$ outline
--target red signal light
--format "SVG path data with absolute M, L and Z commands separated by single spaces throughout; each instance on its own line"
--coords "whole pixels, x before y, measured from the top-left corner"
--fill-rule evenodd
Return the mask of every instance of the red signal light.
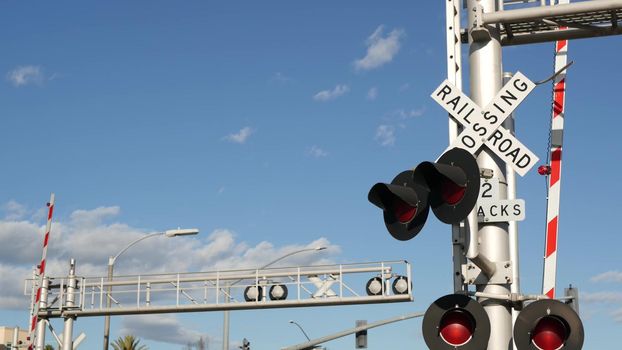
M 568 336 L 567 328 L 561 320 L 556 317 L 551 316 L 547 316 L 539 320 L 532 333 L 532 342 L 539 350 L 556 350 L 562 347 Z
M 466 187 L 460 186 L 452 181 L 446 179 L 441 182 L 441 197 L 444 202 L 450 205 L 455 205 L 463 199 L 466 192 Z
M 447 312 L 441 319 L 439 327 L 439 332 L 442 339 L 448 344 L 456 347 L 461 346 L 470 341 L 474 334 L 475 328 L 473 317 L 466 311 L 459 309 L 455 309 Z
M 393 212 L 396 219 L 401 223 L 407 223 L 413 220 L 416 215 L 417 211 L 417 207 L 412 206 L 399 198 L 395 197 L 392 204 L 391 208 Z
M 582 322 L 577 314 L 570 305 L 564 303 L 558 300 L 548 299 L 542 299 L 528 304 L 521 310 L 515 322 L 513 333 L 517 350 L 581 350 L 584 342 L 584 331 Z
M 463 294 L 450 294 L 442 297 L 433 302 L 426 311 L 424 317 L 422 325 L 423 336 L 428 349 L 437 350 L 479 350 L 486 349 L 490 338 L 491 331 L 489 318 L 482 305 L 472 298 Z

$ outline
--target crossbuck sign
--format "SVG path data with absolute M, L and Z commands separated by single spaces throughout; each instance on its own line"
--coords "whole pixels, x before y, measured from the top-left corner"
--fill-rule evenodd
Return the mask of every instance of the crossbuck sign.
M 464 127 L 463 132 L 451 143 L 450 148 L 456 147 L 465 149 L 474 155 L 479 151 L 480 147 L 484 144 L 515 170 L 519 175 L 523 176 L 538 162 L 538 157 L 526 147 L 507 130 L 500 126 L 504 121 L 529 94 L 537 86 L 521 73 L 517 72 L 501 89 L 492 101 L 483 109 L 446 79 L 430 96 L 438 103 L 456 120 Z

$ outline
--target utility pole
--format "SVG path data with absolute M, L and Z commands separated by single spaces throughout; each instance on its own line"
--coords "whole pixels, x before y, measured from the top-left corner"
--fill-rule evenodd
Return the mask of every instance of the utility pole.
M 502 86 L 502 56 L 500 38 L 500 34 L 496 28 L 492 26 L 487 27 L 489 35 L 486 39 L 475 41 L 473 37 L 475 26 L 478 20 L 479 5 L 485 13 L 498 11 L 495 0 L 467 0 L 467 18 L 469 38 L 469 57 L 470 97 L 478 105 L 485 106 L 493 99 Z M 496 299 L 481 299 L 477 300 L 482 304 L 490 320 L 491 328 L 488 350 L 507 350 L 512 348 L 512 321 L 510 305 L 506 302 Z M 508 228 L 508 222 L 498 223 L 480 223 L 478 227 L 480 241 L 479 254 L 493 263 L 510 260 Z M 491 169 L 495 177 L 499 179 L 500 184 L 506 183 L 505 164 L 487 148 L 483 148 L 476 159 L 480 169 Z M 494 294 L 506 295 L 510 293 L 510 284 L 489 284 L 477 285 L 477 291 Z M 499 186 L 499 199 L 507 199 L 507 187 Z

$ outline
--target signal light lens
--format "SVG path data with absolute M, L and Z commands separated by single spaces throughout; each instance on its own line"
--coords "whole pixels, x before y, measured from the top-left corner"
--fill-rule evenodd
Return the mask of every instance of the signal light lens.
M 368 282 L 366 286 L 366 291 L 369 296 L 374 296 L 381 295 L 382 293 L 382 281 L 380 277 L 372 277 Z
M 404 294 L 408 293 L 409 284 L 408 279 L 406 276 L 397 276 L 395 280 L 393 282 L 392 287 L 393 293 L 397 295 L 402 294 Z
M 441 319 L 439 327 L 439 332 L 442 339 L 449 345 L 456 347 L 464 345 L 472 339 L 475 329 L 475 323 L 472 316 L 466 311 L 459 309 L 455 309 L 447 312 Z
M 393 200 L 391 208 L 396 219 L 401 223 L 407 223 L 413 220 L 416 215 L 417 207 L 414 207 L 399 198 L 395 197 Z
M 441 183 L 441 195 L 444 202 L 450 205 L 455 205 L 463 199 L 466 192 L 466 187 L 460 186 L 452 181 L 448 180 L 449 179 L 444 179 Z
M 562 347 L 568 336 L 567 328 L 559 318 L 551 316 L 545 316 L 537 324 L 532 333 L 532 342 L 539 350 L 556 350 Z

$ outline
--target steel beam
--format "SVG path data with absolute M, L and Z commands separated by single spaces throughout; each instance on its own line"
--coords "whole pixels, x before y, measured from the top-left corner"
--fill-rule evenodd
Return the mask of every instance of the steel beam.
M 551 6 L 544 6 L 502 11 L 489 11 L 482 14 L 482 21 L 484 25 L 514 23 L 537 21 L 547 18 L 565 16 L 579 15 L 584 13 L 613 11 L 622 9 L 622 0 L 600 0 L 596 1 L 585 1 L 568 4 Z
M 541 32 L 510 35 L 503 35 L 501 38 L 501 42 L 503 46 L 521 45 L 538 43 L 551 42 L 561 40 L 579 39 L 617 35 L 622 34 L 622 27 L 615 27 L 606 27 L 590 29 L 569 28 L 564 30 L 560 30 Z
M 225 304 L 199 304 L 171 306 L 122 307 L 106 309 L 70 310 L 72 309 L 60 310 L 43 310 L 39 312 L 39 316 L 44 316 L 48 318 L 69 317 L 88 317 L 92 316 L 150 314 L 175 313 L 213 311 L 236 310 L 266 309 L 279 308 L 307 307 L 312 306 L 350 305 L 361 304 L 382 303 L 405 302 L 413 300 L 412 294 L 403 294 L 402 295 L 376 296 L 340 297 L 325 298 L 321 298 L 306 300 L 285 300 L 281 301 L 233 303 Z

